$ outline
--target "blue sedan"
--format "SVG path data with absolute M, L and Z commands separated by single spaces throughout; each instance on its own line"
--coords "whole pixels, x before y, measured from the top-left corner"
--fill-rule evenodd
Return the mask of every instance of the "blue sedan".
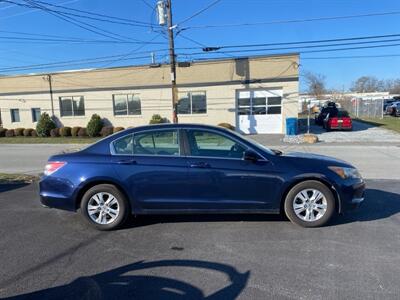
M 357 170 L 350 164 L 334 158 L 312 154 L 294 153 L 285 154 L 276 150 L 271 150 L 232 131 L 219 127 L 189 124 L 163 124 L 132 128 L 112 135 L 78 152 L 52 156 L 47 163 L 44 174 L 40 182 L 40 198 L 44 206 L 73 211 L 79 211 L 88 222 L 100 230 L 114 229 L 122 225 L 131 214 L 254 213 L 284 214 L 294 223 L 304 227 L 315 227 L 324 225 L 336 214 L 357 206 L 364 200 L 365 183 Z

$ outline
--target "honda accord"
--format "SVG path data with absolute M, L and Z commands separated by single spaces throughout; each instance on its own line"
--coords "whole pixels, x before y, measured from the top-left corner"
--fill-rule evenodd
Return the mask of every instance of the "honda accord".
M 305 227 L 315 227 L 324 225 L 335 215 L 357 206 L 364 200 L 365 183 L 356 168 L 347 162 L 325 156 L 301 153 L 283 153 L 277 150 L 271 150 L 256 142 L 230 130 L 218 127 L 192 124 L 161 124 L 133 128 L 113 134 L 77 152 L 51 156 L 39 184 L 41 202 L 44 206 L 78 212 L 91 224 L 101 230 L 110 230 L 121 226 L 130 214 L 146 214 L 251 213 L 285 214 L 293 223 Z

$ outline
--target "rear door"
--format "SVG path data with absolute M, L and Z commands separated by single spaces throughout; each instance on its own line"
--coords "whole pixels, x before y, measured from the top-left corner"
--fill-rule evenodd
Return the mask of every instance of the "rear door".
M 182 208 L 182 204 L 185 200 L 188 187 L 187 177 L 188 173 L 188 166 L 185 156 L 181 155 L 180 131 L 177 129 L 164 129 L 160 130 L 149 130 L 137 133 L 121 138 L 114 142 L 114 155 L 112 159 L 114 163 L 115 169 L 119 176 L 128 188 L 131 196 L 139 209 L 146 210 L 169 210 Z
M 189 129 L 186 131 L 190 152 L 188 156 L 190 191 L 190 200 L 192 208 L 208 210 L 251 210 L 268 209 L 272 208 L 276 193 L 278 184 L 275 168 L 271 162 L 261 157 L 258 161 L 254 162 L 246 161 L 242 159 L 244 151 L 249 148 L 239 141 L 231 137 L 212 130 L 200 129 Z

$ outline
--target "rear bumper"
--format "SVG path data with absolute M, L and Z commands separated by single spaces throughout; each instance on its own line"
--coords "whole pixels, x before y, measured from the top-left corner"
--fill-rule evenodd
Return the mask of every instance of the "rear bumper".
M 58 178 L 47 177 L 43 176 L 39 182 L 39 191 L 40 201 L 43 206 L 50 208 L 54 208 L 71 211 L 76 211 L 75 204 L 72 197 L 73 185 L 68 181 L 61 180 Z

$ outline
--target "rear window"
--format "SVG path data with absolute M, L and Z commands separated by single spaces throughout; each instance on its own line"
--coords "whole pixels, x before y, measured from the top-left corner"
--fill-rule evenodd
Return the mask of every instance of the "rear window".
M 349 113 L 346 111 L 337 110 L 333 110 L 329 115 L 329 117 L 338 117 L 340 118 L 345 117 L 349 117 Z

